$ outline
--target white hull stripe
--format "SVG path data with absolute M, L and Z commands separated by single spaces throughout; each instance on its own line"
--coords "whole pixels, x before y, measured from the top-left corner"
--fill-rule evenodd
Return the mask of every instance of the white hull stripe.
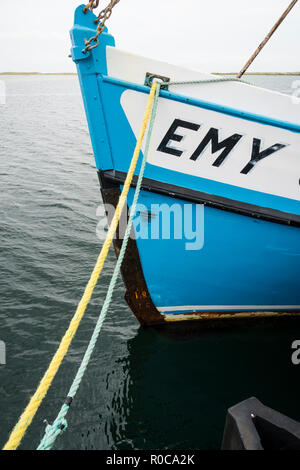
M 162 313 L 173 312 L 186 312 L 209 311 L 225 311 L 256 310 L 291 310 L 300 310 L 300 305 L 200 305 L 196 306 L 183 306 L 161 307 L 157 307 L 157 310 Z

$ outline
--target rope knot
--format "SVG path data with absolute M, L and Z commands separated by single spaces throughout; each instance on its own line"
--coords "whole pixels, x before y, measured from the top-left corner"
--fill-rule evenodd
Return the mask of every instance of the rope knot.
M 65 418 L 63 418 L 56 420 L 53 424 L 49 424 L 46 419 L 44 421 L 47 425 L 45 430 L 45 434 L 37 450 L 51 450 L 54 444 L 57 437 L 64 432 L 68 428 L 68 424 Z

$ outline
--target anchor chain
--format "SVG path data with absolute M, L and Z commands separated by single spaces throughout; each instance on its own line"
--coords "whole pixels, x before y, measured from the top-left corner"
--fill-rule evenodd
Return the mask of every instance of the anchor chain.
M 85 48 L 82 52 L 85 53 L 97 47 L 99 43 L 99 37 L 105 29 L 105 24 L 107 20 L 111 17 L 112 11 L 115 6 L 121 0 L 110 0 L 109 5 L 100 12 L 98 16 L 94 21 L 97 25 L 96 35 L 90 38 L 89 40 L 85 40 Z M 92 11 L 99 6 L 100 0 L 90 0 L 88 4 L 84 7 L 83 12 L 86 13 L 90 10 Z

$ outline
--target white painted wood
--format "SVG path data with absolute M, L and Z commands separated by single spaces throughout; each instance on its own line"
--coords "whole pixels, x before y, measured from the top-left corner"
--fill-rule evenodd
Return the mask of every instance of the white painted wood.
M 170 87 L 170 91 L 221 105 L 235 108 L 244 111 L 265 116 L 271 118 L 291 122 L 295 124 L 300 124 L 300 100 L 294 97 L 257 87 L 253 87 L 243 83 L 227 82 L 225 83 L 176 86 Z M 115 78 L 139 84 L 144 84 L 146 72 L 157 74 L 170 77 L 172 81 L 196 80 L 216 77 L 213 75 L 188 69 L 129 53 L 113 47 L 107 47 L 107 61 L 108 75 Z

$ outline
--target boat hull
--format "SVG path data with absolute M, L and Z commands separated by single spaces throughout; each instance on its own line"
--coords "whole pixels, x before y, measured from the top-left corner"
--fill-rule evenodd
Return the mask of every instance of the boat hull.
M 239 83 L 185 85 L 161 91 L 147 164 L 132 234 L 121 271 L 127 289 L 126 300 L 140 322 L 145 325 L 199 319 L 206 320 L 296 314 L 300 311 L 300 230 L 299 162 L 300 128 L 299 113 L 288 96 Z M 119 51 L 114 46 L 114 39 L 105 31 L 101 36 L 98 47 L 87 53 L 82 52 L 85 38 L 92 36 L 95 29 L 94 16 L 90 11 L 85 15 L 80 7 L 76 10 L 74 27 L 71 33 L 73 46 L 72 55 L 77 67 L 104 203 L 116 206 L 136 143 L 149 92 L 145 77 L 151 73 L 177 80 L 201 80 L 213 77 Z M 126 203 L 131 207 L 139 165 Z M 122 237 L 115 240 L 115 249 L 118 256 Z
M 185 199 L 152 191 L 149 185 L 149 181 L 145 180 L 140 196 L 138 209 L 134 224 L 134 230 L 122 269 L 122 273 L 127 289 L 126 300 L 141 324 L 153 324 L 169 322 L 193 320 L 210 320 L 266 317 L 280 315 L 295 315 L 300 312 L 299 265 L 300 248 L 298 228 L 285 224 L 274 223 L 212 207 Z M 115 206 L 122 188 L 119 182 L 121 177 L 109 172 L 100 174 L 104 202 Z M 182 225 L 193 224 L 193 239 L 187 230 L 183 237 L 176 232 L 176 214 L 183 218 L 187 207 L 194 216 L 193 220 L 183 221 Z M 117 256 L 122 242 L 122 238 L 115 241 L 115 247 Z M 133 199 L 134 187 L 129 192 L 128 200 L 129 208 Z M 169 213 L 173 218 L 160 217 Z M 200 207 L 196 221 L 196 206 Z

